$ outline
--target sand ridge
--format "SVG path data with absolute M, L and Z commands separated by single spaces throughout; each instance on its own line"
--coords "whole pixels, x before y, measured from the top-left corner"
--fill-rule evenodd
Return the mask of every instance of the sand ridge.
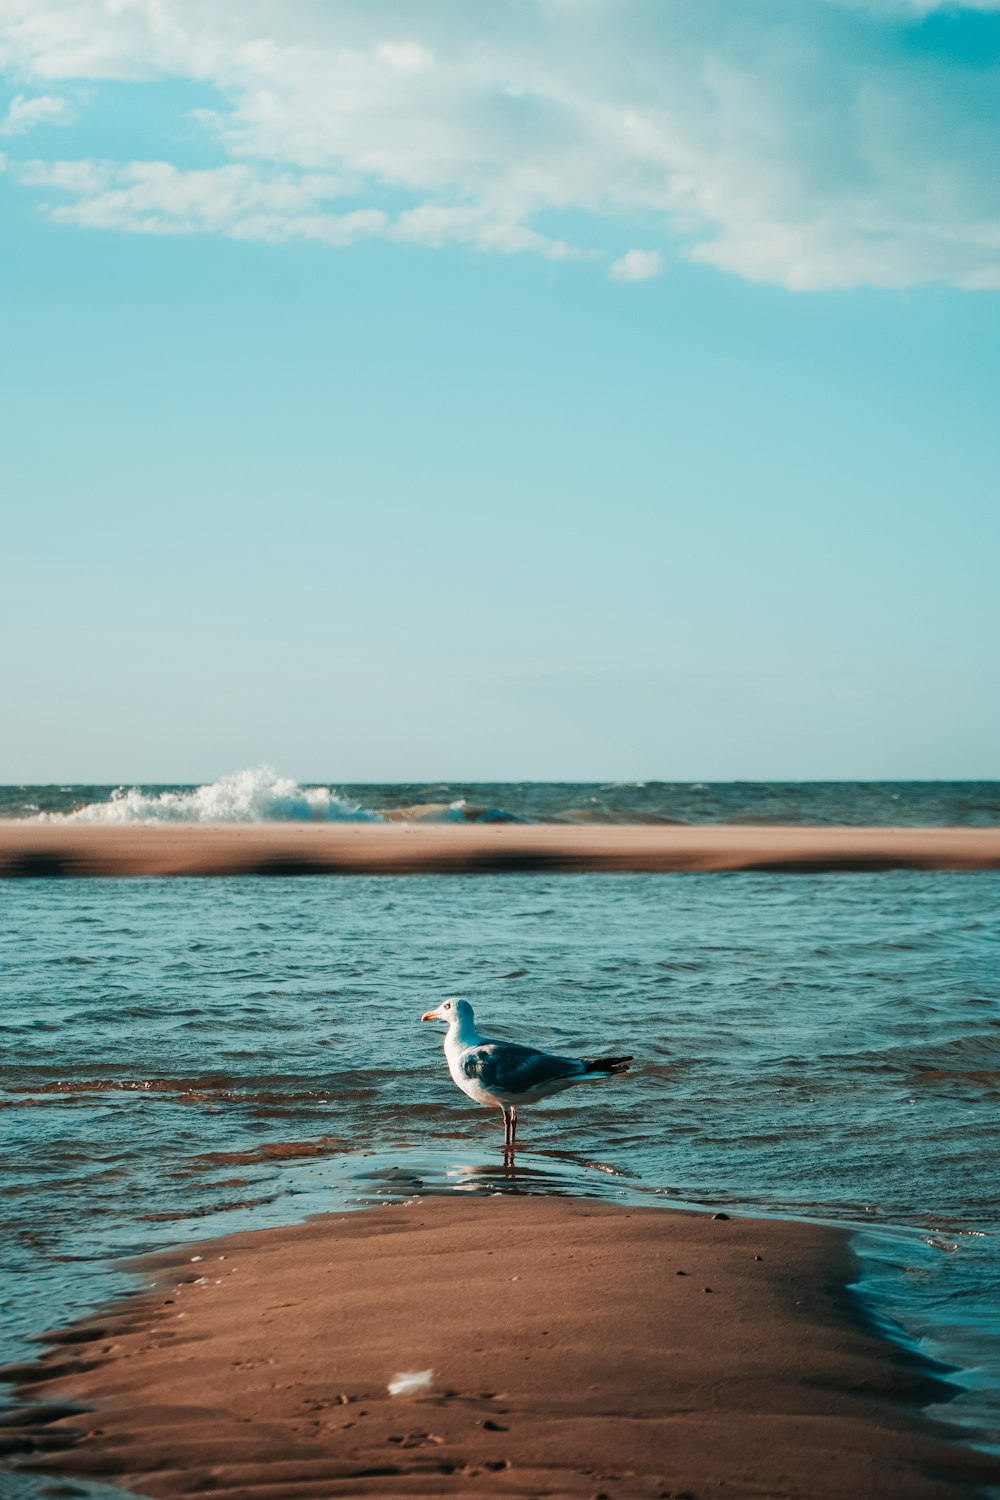
M 965 870 L 1000 868 L 1000 828 L 845 827 L 734 825 L 608 826 L 302 823 L 213 824 L 100 824 L 29 820 L 0 820 L 0 877 L 151 875 L 493 873 L 524 870 L 559 871 L 873 871 L 897 868 Z
M 6 1372 L 33 1402 L 5 1433 L 28 1467 L 111 1481 L 144 1496 L 236 1500 L 309 1500 L 346 1495 L 413 1496 L 804 1497 L 904 1496 L 916 1500 L 973 1494 L 972 1486 L 1000 1482 L 1000 1462 L 948 1441 L 951 1431 L 921 1418 L 916 1403 L 941 1397 L 928 1368 L 866 1327 L 843 1287 L 853 1271 L 845 1234 L 819 1226 L 507 1194 L 495 1197 L 427 1199 L 189 1246 L 147 1263 L 155 1289 L 52 1339 L 40 1364 Z M 394 1399 L 387 1387 L 401 1372 L 433 1371 L 428 1389 Z

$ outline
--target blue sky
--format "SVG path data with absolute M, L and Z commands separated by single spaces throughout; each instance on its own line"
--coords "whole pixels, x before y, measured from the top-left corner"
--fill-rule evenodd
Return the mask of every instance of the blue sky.
M 0 7 L 0 307 L 6 555 L 0 780 L 197 780 L 263 761 L 301 779 L 990 777 L 997 775 L 998 297 L 1000 290 L 1000 6 L 939 7 L 902 0 L 702 0 L 523 0 L 519 3 L 274 0 L 5 0 Z

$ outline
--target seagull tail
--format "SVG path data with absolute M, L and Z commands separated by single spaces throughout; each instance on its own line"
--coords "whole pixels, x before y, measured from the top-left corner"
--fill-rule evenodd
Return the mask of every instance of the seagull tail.
M 628 1065 L 632 1060 L 632 1056 L 620 1056 L 618 1057 L 603 1057 L 583 1060 L 586 1073 L 612 1075 L 628 1071 Z

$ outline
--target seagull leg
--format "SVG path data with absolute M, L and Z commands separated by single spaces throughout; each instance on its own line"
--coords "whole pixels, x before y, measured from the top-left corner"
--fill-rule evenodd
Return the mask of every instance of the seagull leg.
M 511 1118 L 513 1111 L 508 1109 L 507 1105 L 500 1105 L 504 1124 L 504 1143 L 505 1151 L 509 1148 L 512 1142 L 512 1137 Z
M 515 1144 L 517 1125 L 517 1116 L 515 1106 L 510 1106 L 510 1139 L 509 1143 L 512 1150 Z

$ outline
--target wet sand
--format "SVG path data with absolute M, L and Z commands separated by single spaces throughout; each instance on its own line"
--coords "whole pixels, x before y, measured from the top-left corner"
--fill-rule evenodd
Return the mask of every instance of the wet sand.
M 588 871 L 611 870 L 662 871 L 777 870 L 799 871 L 871 871 L 898 868 L 965 870 L 1000 868 L 1000 828 L 824 827 L 735 825 L 623 826 L 340 824 L 99 825 L 10 820 L 0 823 L 0 877 L 150 875 L 494 873 L 511 870 Z
M 780 1497 L 904 1496 L 916 1500 L 973 1494 L 1000 1479 L 1000 1462 L 946 1440 L 952 1432 L 921 1417 L 917 1405 L 942 1395 L 928 1368 L 866 1327 L 844 1287 L 853 1271 L 845 1234 L 821 1226 L 635 1209 L 577 1199 L 507 1197 L 431 1199 L 198 1244 L 148 1262 L 155 1288 L 50 1340 L 40 1364 L 12 1371 L 35 1406 L 5 1425 L 3 1441 L 29 1468 L 114 1482 L 145 1496 L 252 1500 L 363 1496 Z M 387 1388 L 398 1374 L 431 1370 L 428 1387 L 394 1398 Z

